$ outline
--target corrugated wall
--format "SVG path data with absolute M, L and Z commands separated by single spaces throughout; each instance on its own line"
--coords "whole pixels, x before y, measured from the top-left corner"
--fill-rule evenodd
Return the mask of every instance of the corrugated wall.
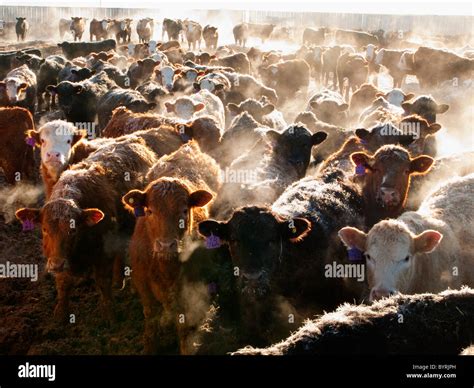
M 233 13 L 234 18 L 254 22 L 277 22 L 298 28 L 302 26 L 323 26 L 355 29 L 372 30 L 383 29 L 387 31 L 414 31 L 428 30 L 434 34 L 472 34 L 474 22 L 474 16 L 435 16 L 377 15 L 357 14 L 296 12 L 252 11 L 224 11 L 228 13 Z M 166 11 L 155 9 L 92 8 L 78 7 L 48 7 L 0 6 L 0 19 L 7 21 L 14 21 L 16 16 L 26 16 L 30 21 L 44 23 L 54 23 L 61 17 L 67 18 L 71 16 L 82 16 L 91 19 L 95 17 L 105 17 L 118 18 L 136 15 L 166 15 Z M 204 14 L 208 11 L 191 11 L 190 18 Z

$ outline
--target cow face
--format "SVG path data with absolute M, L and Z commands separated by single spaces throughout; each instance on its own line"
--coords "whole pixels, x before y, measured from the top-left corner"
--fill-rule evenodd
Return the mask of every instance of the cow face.
M 228 245 L 234 267 L 238 276 L 238 286 L 241 293 L 249 297 L 263 297 L 270 291 L 271 281 L 271 275 L 282 261 L 287 244 L 298 242 L 306 236 L 310 229 L 310 222 L 302 218 L 296 218 L 292 220 L 283 220 L 266 208 L 258 207 L 244 207 L 234 212 L 230 220 L 223 222 L 208 220 L 199 223 L 199 233 L 208 238 L 217 237 L 224 243 Z
M 54 93 L 58 95 L 58 99 L 59 105 L 61 109 L 65 114 L 68 118 L 73 112 L 73 108 L 79 97 L 84 93 L 85 89 L 81 84 L 75 83 L 68 81 L 63 81 L 56 86 L 52 85 L 47 86 L 46 90 L 51 93 Z
M 322 132 L 318 132 L 313 134 L 303 126 L 293 125 L 289 127 L 281 134 L 272 130 L 267 132 L 266 135 L 273 144 L 273 149 L 274 157 L 284 161 L 288 165 L 293 167 L 299 179 L 305 176 L 310 160 L 312 147 L 321 143 L 326 139 L 328 133 Z
M 175 115 L 179 118 L 183 120 L 188 121 L 193 118 L 194 114 L 204 109 L 205 105 L 202 103 L 198 103 L 187 97 L 177 98 L 174 103 L 170 102 L 166 102 L 165 105 L 167 112 L 176 114 Z
M 205 206 L 210 202 L 213 196 L 208 191 L 200 190 L 193 191 L 183 182 L 178 179 L 164 178 L 152 181 L 144 191 L 132 190 L 123 197 L 122 201 L 128 209 L 139 209 L 145 213 L 143 220 L 146 224 L 146 232 L 152 244 L 153 256 L 159 260 L 177 259 L 185 237 L 190 234 L 193 226 L 193 213 L 195 209 Z
M 405 115 L 417 114 L 428 121 L 431 124 L 436 122 L 436 115 L 445 113 L 449 109 L 449 105 L 445 104 L 439 104 L 430 96 L 419 96 L 414 100 L 407 102 L 402 103 L 402 107 L 405 112 Z
M 417 115 L 411 115 L 407 116 L 399 122 L 399 126 L 400 130 L 404 133 L 412 132 L 418 134 L 414 138 L 413 142 L 410 143 L 407 148 L 411 155 L 421 155 L 425 148 L 425 144 L 428 137 L 434 135 L 441 129 L 441 125 L 437 123 L 430 124 L 424 119 Z
M 16 216 L 23 224 L 32 222 L 41 226 L 43 238 L 43 254 L 47 259 L 47 263 L 46 267 L 49 272 L 61 272 L 68 269 L 69 265 L 73 264 L 72 252 L 76 252 L 79 241 L 86 229 L 99 223 L 104 217 L 104 213 L 98 209 L 80 209 L 72 200 L 58 199 L 49 202 L 41 209 L 24 208 L 20 209 L 16 212 Z
M 411 130 L 412 128 L 408 126 L 404 126 L 405 132 L 389 123 L 377 125 L 368 130 L 364 128 L 359 128 L 355 130 L 355 134 L 361 141 L 366 151 L 374 152 L 384 145 L 393 144 L 398 144 L 406 148 L 407 148 L 419 137 L 419 133 Z
M 6 96 L 10 104 L 15 104 L 22 100 L 24 100 L 26 96 L 26 92 L 28 85 L 27 83 L 23 82 L 16 78 L 7 78 L 3 81 L 0 82 L 0 92 Z
M 314 101 L 310 102 L 310 107 L 312 112 L 315 113 L 318 119 L 330 124 L 337 125 L 344 125 L 346 121 L 347 117 L 347 112 L 348 107 L 349 107 L 347 103 L 342 103 L 337 101 L 329 100 L 325 100 L 320 102 Z
M 401 107 L 403 102 L 405 102 L 413 98 L 414 94 L 413 93 L 409 93 L 405 94 L 401 89 L 396 88 L 386 93 L 378 93 L 377 92 L 376 97 L 380 97 L 381 96 L 387 101 L 391 104 L 398 107 Z
M 159 69 L 155 70 L 155 73 L 158 84 L 159 83 L 166 88 L 169 92 L 173 90 L 175 75 L 179 75 L 181 71 L 173 69 L 171 66 L 163 66 Z
M 264 116 L 269 114 L 273 112 L 275 108 L 274 104 L 270 104 L 265 101 L 257 101 L 253 99 L 247 99 L 238 105 L 231 103 L 227 104 L 227 108 L 233 117 L 238 115 L 244 111 L 248 113 L 258 122 L 262 122 Z
M 434 161 L 431 157 L 423 155 L 412 159 L 407 151 L 399 146 L 387 145 L 382 147 L 372 156 L 362 152 L 356 152 L 351 155 L 352 162 L 360 169 L 364 170 L 362 177 L 364 189 L 364 195 L 368 201 L 377 205 L 389 211 L 397 209 L 404 206 L 410 182 L 410 176 L 413 174 L 422 174 L 428 172 Z
M 56 120 L 43 125 L 38 131 L 32 130 L 27 131 L 28 136 L 35 139 L 36 145 L 41 147 L 41 158 L 42 164 L 46 169 L 53 179 L 57 180 L 61 172 L 65 169 L 68 164 L 72 154 L 72 150 L 75 144 L 80 140 L 86 136 L 85 131 L 80 131 L 71 123 L 60 120 Z
M 413 234 L 403 223 L 393 219 L 382 221 L 372 227 L 368 234 L 352 227 L 342 228 L 339 232 L 340 238 L 348 248 L 356 248 L 365 252 L 368 284 L 370 288 L 370 300 L 372 301 L 389 296 L 399 291 L 408 292 L 404 287 L 415 269 L 415 257 L 420 254 L 432 252 L 439 244 L 443 236 L 436 230 L 427 230 L 417 235 Z

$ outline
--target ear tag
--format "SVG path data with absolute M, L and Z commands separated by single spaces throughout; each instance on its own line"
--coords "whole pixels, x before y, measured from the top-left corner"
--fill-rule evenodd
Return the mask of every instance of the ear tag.
M 348 255 L 349 261 L 361 261 L 363 260 L 362 253 L 360 250 L 354 247 L 353 247 L 348 250 Z
M 143 206 L 136 206 L 138 207 L 134 207 L 134 214 L 136 218 L 141 217 L 145 215 L 144 208 Z
M 22 224 L 22 231 L 30 231 L 34 230 L 34 221 L 32 220 L 25 220 Z
M 367 145 L 368 143 L 366 139 L 360 139 L 360 143 L 364 145 Z
M 205 242 L 207 250 L 208 249 L 215 249 L 220 247 L 221 245 L 221 241 L 219 237 L 218 236 L 214 236 L 211 232 L 211 235 L 206 238 L 206 242 Z
M 208 293 L 211 295 L 217 294 L 217 284 L 214 282 L 212 282 L 208 284 Z
M 33 137 L 29 137 L 29 136 L 25 138 L 25 141 L 28 146 L 35 147 L 36 143 L 35 139 Z
M 191 140 L 190 136 L 189 136 L 185 133 L 181 133 L 180 135 L 183 142 L 186 143 L 190 141 Z
M 366 170 L 365 166 L 361 164 L 357 164 L 355 170 L 356 175 L 361 175 L 359 176 L 365 175 L 366 171 Z

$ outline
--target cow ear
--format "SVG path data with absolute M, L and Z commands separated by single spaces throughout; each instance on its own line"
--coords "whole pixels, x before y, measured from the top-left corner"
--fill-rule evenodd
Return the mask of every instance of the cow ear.
M 48 85 L 46 88 L 47 91 L 51 93 L 52 92 L 56 93 L 57 91 L 57 86 L 55 85 Z
M 189 202 L 188 202 L 190 207 L 202 207 L 209 203 L 212 200 L 213 196 L 212 194 L 205 190 L 198 190 L 190 194 L 189 198 Z
M 281 135 L 281 134 L 274 130 L 270 130 L 265 133 L 266 138 L 268 138 L 271 143 L 277 143 Z
M 311 101 L 310 104 L 311 108 L 316 109 L 318 107 L 318 103 L 315 101 Z
M 313 146 L 317 145 L 321 143 L 326 139 L 328 135 L 327 133 L 323 131 L 320 131 L 312 135 L 312 144 Z
M 413 93 L 408 93 L 404 95 L 404 101 L 408 101 L 415 97 L 415 94 Z
M 84 209 L 82 212 L 82 216 L 84 221 L 87 226 L 93 226 L 97 224 L 101 221 L 102 221 L 105 215 L 102 211 L 96 208 L 91 208 L 89 209 Z
M 433 230 L 427 230 L 414 237 L 414 249 L 415 253 L 428 253 L 433 251 L 438 245 L 442 241 L 443 235 L 437 231 Z
M 71 17 L 71 20 L 75 20 L 75 17 Z
M 231 113 L 238 114 L 240 113 L 240 109 L 239 106 L 234 103 L 228 103 L 227 106 L 227 108 Z
M 382 92 L 377 92 L 375 95 L 375 97 L 384 97 L 384 98 L 386 97 L 386 93 Z
M 180 75 L 182 73 L 182 69 L 176 69 L 174 72 L 175 75 Z
M 25 131 L 25 135 L 26 133 L 27 137 L 35 140 L 35 146 L 40 146 L 41 144 L 40 133 L 37 131 L 33 129 L 32 129 Z
M 198 230 L 201 235 L 205 237 L 209 237 L 212 235 L 216 236 L 223 240 L 228 240 L 229 232 L 229 227 L 227 222 L 221 222 L 210 219 L 200 222 L 198 225 Z
M 352 162 L 356 165 L 361 165 L 370 168 L 373 160 L 372 156 L 369 155 L 363 152 L 356 152 L 351 154 L 351 158 Z
M 363 252 L 366 251 L 367 234 L 354 227 L 345 227 L 340 229 L 338 233 L 339 237 L 345 245 L 349 248 L 356 248 Z
M 358 138 L 362 140 L 368 140 L 371 134 L 372 133 L 368 130 L 364 128 L 359 128 L 355 130 L 355 133 Z
M 6 88 L 6 83 L 4 81 L 0 81 L 0 88 Z
M 197 112 L 203 110 L 205 108 L 205 104 L 203 103 L 198 103 L 194 105 L 194 111 Z
M 447 104 L 438 104 L 436 110 L 436 111 L 438 114 L 442 114 L 446 112 L 449 108 L 449 105 Z
M 40 209 L 34 208 L 21 208 L 14 213 L 16 217 L 22 224 L 28 221 L 33 222 L 35 223 L 40 221 L 41 216 L 40 215 Z
M 200 84 L 198 82 L 194 82 L 193 85 L 195 91 L 199 91 L 200 89 Z
M 167 112 L 171 113 L 174 112 L 175 107 L 173 103 L 167 102 L 166 101 L 165 105 Z
M 82 85 L 75 85 L 74 87 L 74 91 L 76 94 L 80 94 L 82 93 L 84 89 Z
M 216 91 L 219 91 L 224 89 L 224 85 L 222 84 L 215 84 L 214 87 Z
M 412 103 L 408 102 L 403 102 L 401 105 L 402 109 L 406 112 L 404 113 L 411 113 L 412 107 Z
M 441 129 L 441 125 L 437 123 L 432 123 L 434 124 L 429 125 L 427 129 L 428 134 L 432 135 L 439 131 Z
M 64 43 L 58 43 L 57 45 L 58 47 L 62 47 L 62 44 Z
M 338 106 L 338 110 L 341 111 L 346 111 L 348 109 L 349 105 L 346 103 L 342 103 L 344 104 L 339 104 Z
M 28 84 L 23 82 L 24 83 L 22 83 L 18 86 L 18 90 L 23 90 L 27 88 L 28 86 Z
M 75 144 L 82 139 L 86 137 L 87 134 L 85 130 L 76 130 L 73 135 L 72 144 L 70 145 L 74 145 Z
M 263 115 L 267 115 L 273 112 L 275 108 L 276 107 L 272 104 L 268 104 L 264 106 L 262 110 Z
M 431 156 L 422 155 L 418 157 L 410 160 L 410 173 L 415 173 L 422 174 L 428 172 L 434 162 L 434 160 Z
M 140 208 L 146 207 L 146 192 L 139 190 L 135 189 L 130 191 L 122 197 L 122 202 L 125 206 L 126 209 L 131 210 L 138 207 L 142 207 Z
M 298 217 L 290 220 L 280 221 L 280 231 L 283 238 L 288 239 L 292 242 L 298 242 L 302 240 L 310 232 L 311 228 L 311 222 L 304 218 L 298 218 Z

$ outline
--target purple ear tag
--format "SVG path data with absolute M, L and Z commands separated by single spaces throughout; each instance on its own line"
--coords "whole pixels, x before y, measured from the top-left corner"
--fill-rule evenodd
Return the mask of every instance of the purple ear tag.
M 25 140 L 26 144 L 32 147 L 35 147 L 36 143 L 36 140 L 32 137 L 26 137 Z
M 139 206 L 135 207 L 134 208 L 134 214 L 136 218 L 141 217 L 145 215 L 144 208 L 145 207 Z
M 348 255 L 349 261 L 361 261 L 363 260 L 362 253 L 360 250 L 354 247 L 353 247 L 348 250 Z
M 211 235 L 206 238 L 206 248 L 209 249 L 215 249 L 220 247 L 221 246 L 221 242 L 219 237 L 218 236 L 214 236 L 211 232 Z
M 181 133 L 181 135 L 180 135 L 183 142 L 185 142 L 185 143 L 190 141 L 191 140 L 190 136 L 185 133 Z
M 32 220 L 28 220 L 27 218 L 22 224 L 22 231 L 30 231 L 34 230 L 34 221 Z
M 364 165 L 360 164 L 357 164 L 355 170 L 356 175 L 365 175 L 365 173 L 366 169 Z
M 366 139 L 360 139 L 360 143 L 364 145 L 367 145 L 368 143 Z
M 214 282 L 212 282 L 208 284 L 208 293 L 212 295 L 217 293 L 217 284 Z

